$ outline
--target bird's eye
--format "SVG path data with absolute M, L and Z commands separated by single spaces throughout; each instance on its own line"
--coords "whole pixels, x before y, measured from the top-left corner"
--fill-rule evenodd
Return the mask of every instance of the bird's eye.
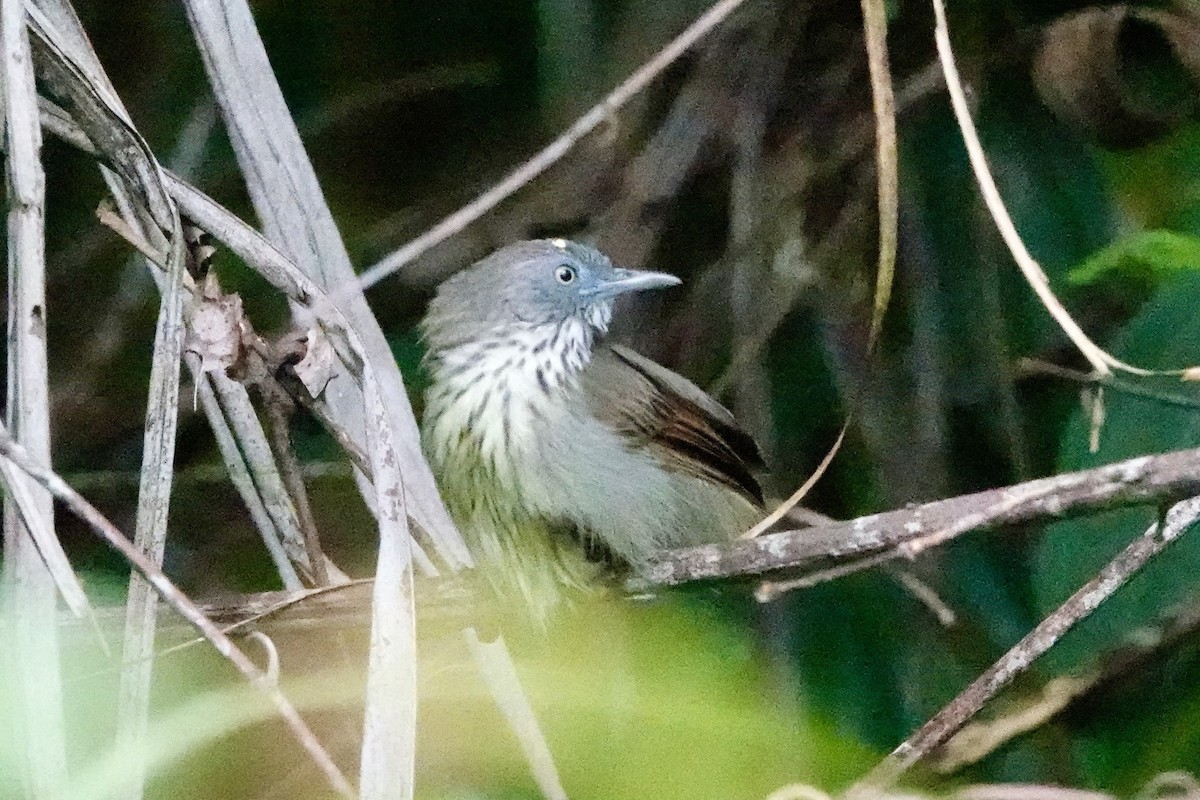
M 558 282 L 562 284 L 569 284 L 573 282 L 577 275 L 576 271 L 573 267 L 564 264 L 557 267 L 555 273 L 555 277 Z

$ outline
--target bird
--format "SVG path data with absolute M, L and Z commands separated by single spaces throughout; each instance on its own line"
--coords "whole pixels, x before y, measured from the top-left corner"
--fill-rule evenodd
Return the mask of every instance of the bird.
M 616 299 L 627 294 L 676 286 L 682 282 L 672 274 L 619 268 L 595 248 L 563 239 L 539 239 L 508 244 L 441 283 L 419 327 L 426 346 L 425 364 L 430 378 L 422 420 L 422 443 L 448 509 L 483 572 L 501 597 L 522 601 L 535 617 L 544 621 L 565 598 L 603 583 L 604 576 L 641 568 L 661 549 L 729 540 L 762 516 L 763 495 L 755 474 L 764 467 L 757 445 L 724 407 L 687 379 L 626 347 L 605 340 Z

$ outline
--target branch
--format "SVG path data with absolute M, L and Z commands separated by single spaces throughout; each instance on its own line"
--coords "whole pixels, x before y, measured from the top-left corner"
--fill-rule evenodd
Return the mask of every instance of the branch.
M 1184 534 L 1200 519 L 1200 496 L 1173 505 L 1163 520 L 1155 522 L 1102 569 L 946 706 L 899 746 L 866 777 L 846 793 L 847 798 L 871 796 L 891 784 L 910 767 L 946 741 L 982 708 L 984 704 L 1026 669 L 1080 621 L 1088 616 L 1151 560 Z
M 56 586 L 76 614 L 89 614 L 87 599 L 55 532 L 51 496 L 19 472 L 5 468 L 3 574 L 4 616 L 11 621 L 11 634 L 6 637 L 6 666 L 12 667 L 12 708 L 9 725 L 16 734 L 10 741 L 26 796 L 53 796 L 68 789 L 67 754 L 58 633 L 42 621 L 57 608 Z M 3 166 L 7 192 L 7 333 L 6 422 L 42 466 L 51 464 L 45 274 L 45 187 L 34 77 L 23 3 L 18 0 L 0 2 L 0 98 L 7 153 Z
M 974 529 L 1061 518 L 1103 508 L 1177 499 L 1200 494 L 1200 448 L 1158 455 L 1145 456 L 1089 470 L 1059 475 L 832 524 L 771 534 L 726 545 L 708 545 L 659 553 L 640 576 L 629 582 L 634 592 L 699 580 L 760 575 L 816 565 L 825 560 L 845 561 L 873 556 L 881 560 L 911 556 Z
M 1145 680 L 1150 671 L 1161 670 L 1163 661 L 1195 652 L 1200 631 L 1200 604 L 1188 603 L 1152 625 L 1139 628 L 1137 635 L 1118 643 L 1094 662 L 1052 679 L 1034 694 L 1017 701 L 989 720 L 974 721 L 964 726 L 929 759 L 930 764 L 938 773 L 949 774 L 979 761 L 1014 739 L 1042 726 L 1073 707 L 1093 702 L 1093 697 L 1127 680 Z
M 818 564 L 827 572 L 840 574 L 935 547 L 973 529 L 1057 519 L 1112 507 L 1175 500 L 1200 493 L 1200 448 L 1133 459 L 1089 470 L 1046 478 L 841 522 L 822 523 L 808 528 L 765 535 L 757 539 L 660 552 L 642 574 L 626 586 L 631 594 L 696 581 L 780 573 Z M 321 625 L 323 617 L 330 616 L 329 624 L 349 624 L 362 610 L 333 596 L 303 601 L 304 608 L 285 616 L 299 625 Z M 278 592 L 232 598 L 207 609 L 221 620 L 240 620 L 286 599 L 300 600 L 304 595 Z M 456 590 L 439 597 L 440 587 L 455 587 L 456 579 L 444 578 L 424 582 L 423 612 L 454 615 L 464 599 Z

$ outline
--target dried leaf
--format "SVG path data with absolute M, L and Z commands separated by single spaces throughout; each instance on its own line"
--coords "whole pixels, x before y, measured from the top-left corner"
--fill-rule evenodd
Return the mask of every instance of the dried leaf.
M 307 345 L 305 355 L 293 368 L 296 375 L 313 398 L 318 397 L 335 374 L 336 368 L 336 357 L 332 344 L 319 326 L 312 326 L 302 341 Z
M 190 307 L 187 316 L 187 335 L 185 341 L 185 350 L 199 357 L 202 372 L 224 371 L 238 362 L 242 353 L 242 338 L 241 321 L 243 317 L 242 300 L 238 294 L 222 294 L 213 275 L 209 273 L 202 284 L 201 299 Z

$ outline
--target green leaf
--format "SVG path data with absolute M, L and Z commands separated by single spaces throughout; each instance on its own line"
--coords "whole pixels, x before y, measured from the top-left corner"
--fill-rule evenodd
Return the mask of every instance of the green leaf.
M 1200 269 L 1200 237 L 1163 230 L 1141 232 L 1121 239 L 1095 253 L 1067 274 L 1070 282 L 1076 285 L 1090 285 L 1105 277 L 1116 276 L 1158 282 L 1181 271 Z

